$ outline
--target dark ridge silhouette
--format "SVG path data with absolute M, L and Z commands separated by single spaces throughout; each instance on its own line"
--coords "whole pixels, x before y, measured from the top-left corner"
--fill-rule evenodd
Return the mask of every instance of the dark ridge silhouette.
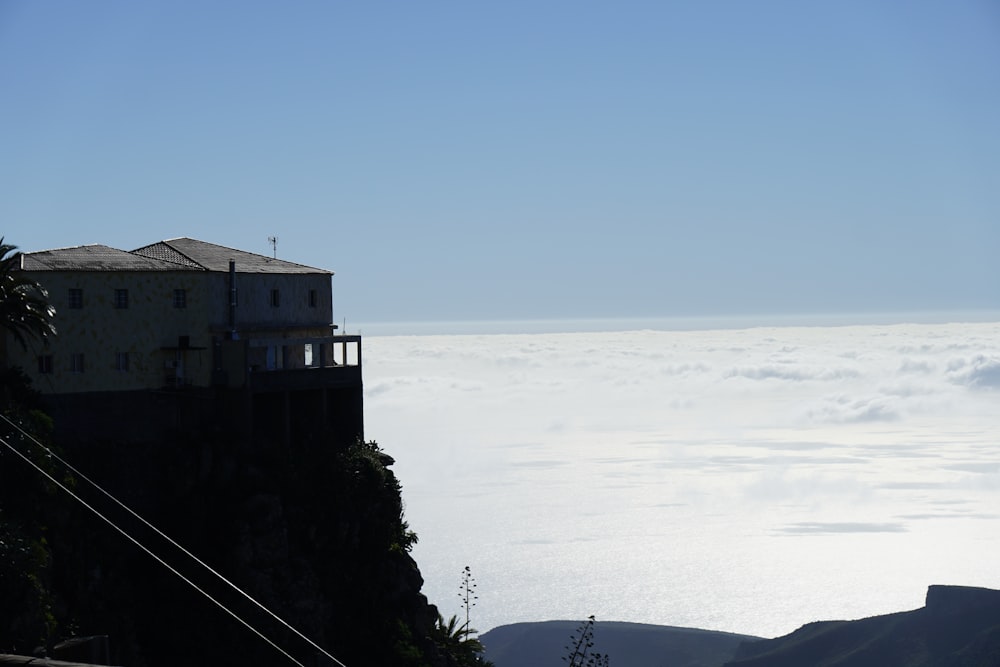
M 816 667 L 1000 667 L 1000 591 L 982 588 L 934 585 L 929 587 L 924 608 L 852 621 L 826 621 L 807 624 L 788 635 L 774 639 L 745 643 L 739 647 L 734 658 L 724 667 L 800 667 L 805 665 Z
M 751 636 L 704 630 L 622 622 L 599 622 L 594 627 L 594 651 L 610 656 L 613 667 L 718 667 L 732 656 L 741 642 L 758 639 Z M 565 664 L 562 659 L 567 653 L 565 648 L 572 634 L 580 626 L 580 621 L 546 621 L 511 624 L 497 627 L 479 637 L 486 649 L 486 658 L 498 667 L 549 667 Z
M 437 611 L 420 592 L 422 577 L 408 550 L 414 538 L 403 519 L 400 484 L 390 468 L 393 460 L 373 443 L 358 443 L 344 449 L 331 446 L 257 449 L 235 442 L 167 435 L 160 443 L 93 443 L 73 453 L 87 477 L 100 479 L 115 495 L 222 573 L 301 632 L 348 665 L 392 665 L 402 667 L 449 667 L 431 640 Z M 36 648 L 64 637 L 109 635 L 109 664 L 139 667 L 230 664 L 267 666 L 292 663 L 77 504 L 70 502 L 6 451 L 0 458 L 0 644 L 3 653 L 32 655 Z M 298 659 L 309 663 L 319 652 L 215 578 L 95 492 L 78 483 L 76 491 L 158 552 L 183 574 Z M 71 662 L 81 658 L 49 654 Z

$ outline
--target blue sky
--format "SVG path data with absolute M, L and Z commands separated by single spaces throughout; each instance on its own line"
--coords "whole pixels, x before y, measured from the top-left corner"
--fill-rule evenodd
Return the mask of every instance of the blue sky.
M 335 317 L 357 321 L 561 318 L 1000 309 L 1000 8 L 994 1 L 920 2 L 506 2 L 500 3 L 30 2 L 0 1 L 0 232 L 25 251 L 96 242 L 127 249 L 183 235 L 267 254 L 274 234 L 282 258 L 335 270 Z

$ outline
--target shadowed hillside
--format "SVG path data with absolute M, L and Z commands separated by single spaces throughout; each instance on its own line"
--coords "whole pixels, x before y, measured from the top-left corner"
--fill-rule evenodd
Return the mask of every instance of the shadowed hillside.
M 621 622 L 598 622 L 594 631 L 594 650 L 611 656 L 611 664 L 615 667 L 717 667 L 732 657 L 741 642 L 757 638 L 749 636 L 703 630 Z M 498 627 L 483 634 L 480 639 L 486 648 L 486 657 L 498 667 L 549 667 L 561 665 L 570 637 L 580 624 L 576 621 L 547 621 L 541 622 L 512 624 Z
M 408 551 L 415 538 L 403 519 L 400 486 L 390 468 L 393 460 L 373 443 L 357 442 L 346 449 L 327 446 L 256 449 L 210 437 L 165 437 L 158 443 L 91 443 L 71 451 L 86 475 L 98 480 L 124 501 L 296 627 L 349 665 L 447 666 L 431 640 L 437 611 L 420 592 L 422 578 Z M 109 635 L 111 662 L 134 667 L 223 664 L 260 665 L 291 664 L 282 655 L 48 483 L 6 449 L 0 458 L 0 652 L 31 654 L 34 648 L 75 636 Z M 170 561 L 179 572 L 299 659 L 312 659 L 316 650 L 188 559 L 93 490 L 76 483 L 77 491 Z M 0 433 L 44 462 L 44 453 L 14 434 Z
M 725 667 L 799 667 L 806 665 L 817 667 L 997 667 L 1000 663 L 1000 591 L 980 588 L 949 586 L 930 586 L 924 607 L 916 610 L 851 621 L 833 621 L 810 623 L 783 637 L 744 644 L 738 650 L 734 660 Z

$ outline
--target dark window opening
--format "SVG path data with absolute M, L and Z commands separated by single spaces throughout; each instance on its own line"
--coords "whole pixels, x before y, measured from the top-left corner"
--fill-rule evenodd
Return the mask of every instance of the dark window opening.
M 37 359 L 38 363 L 38 372 L 41 374 L 51 374 L 53 371 L 53 360 L 52 355 L 39 355 Z

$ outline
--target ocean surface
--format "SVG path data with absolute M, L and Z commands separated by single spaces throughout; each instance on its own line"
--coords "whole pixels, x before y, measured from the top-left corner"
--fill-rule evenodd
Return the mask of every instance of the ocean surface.
M 410 526 L 420 537 L 412 552 L 425 579 L 424 592 L 446 617 L 461 611 L 459 592 L 462 570 L 469 565 L 479 587 L 471 624 L 480 631 L 512 622 L 588 617 L 778 636 L 816 619 L 850 619 L 921 607 L 928 584 L 1000 585 L 1000 322 L 957 323 L 696 327 L 629 329 L 626 325 L 555 334 L 552 322 L 529 333 L 369 335 L 364 338 L 366 433 L 395 458 Z

